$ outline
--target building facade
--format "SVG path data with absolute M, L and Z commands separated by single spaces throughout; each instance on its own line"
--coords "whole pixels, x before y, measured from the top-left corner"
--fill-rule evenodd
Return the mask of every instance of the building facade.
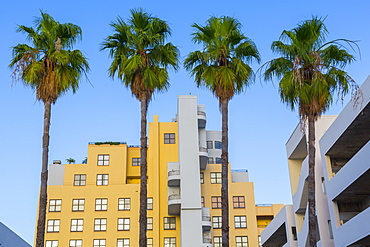
M 5 225 L 1 222 L 0 223 L 0 246 L 3 247 L 31 247 L 31 245 L 29 244 L 18 235 Z
M 221 146 L 221 133 L 217 131 L 206 131 L 206 114 L 202 105 L 197 105 L 196 96 L 187 95 L 178 97 L 178 111 L 175 119 L 171 122 L 159 122 L 157 115 L 149 125 L 148 138 L 149 142 L 147 162 L 148 166 L 148 209 L 147 213 L 148 221 L 147 228 L 148 246 L 180 247 L 210 246 L 221 247 Z M 45 239 L 47 247 L 69 246 L 78 247 L 119 247 L 138 246 L 139 228 L 140 160 L 140 148 L 122 143 L 89 143 L 86 164 L 50 164 L 49 173 L 47 223 Z M 230 242 L 232 247 L 259 247 L 259 234 L 278 212 L 283 205 L 255 205 L 253 183 L 249 182 L 247 170 L 229 170 Z
M 330 247 L 344 247 L 348 246 L 359 247 L 370 247 L 370 131 L 370 76 L 361 87 L 362 96 L 357 106 L 351 100 L 338 117 L 334 116 L 323 116 L 317 121 L 316 128 L 316 208 L 318 225 L 317 246 Z M 299 125 L 286 144 L 293 202 L 293 205 L 288 205 L 283 208 L 262 234 L 262 242 L 264 247 L 278 247 L 282 246 L 303 247 L 307 246 L 308 240 L 307 189 L 308 164 L 307 149 L 307 138 Z

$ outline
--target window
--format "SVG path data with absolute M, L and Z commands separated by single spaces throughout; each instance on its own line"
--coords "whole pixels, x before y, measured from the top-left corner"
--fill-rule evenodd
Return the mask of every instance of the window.
M 60 220 L 58 219 L 54 219 L 56 220 L 48 220 L 47 227 L 47 231 L 48 233 L 55 232 L 59 232 L 60 226 Z
M 222 181 L 221 172 L 211 172 L 210 175 L 211 180 L 211 184 L 221 184 Z
M 213 216 L 212 219 L 212 224 L 214 229 L 221 229 L 222 227 L 222 216 Z
M 172 237 L 170 238 L 164 238 L 164 247 L 176 247 L 176 238 Z
M 214 164 L 214 158 L 213 157 L 209 157 L 208 160 L 208 164 Z
M 107 207 L 108 199 L 104 198 L 97 198 L 95 201 L 95 211 L 107 211 Z
M 96 186 L 97 185 L 108 185 L 108 174 L 97 174 Z
M 164 230 L 175 230 L 176 228 L 176 218 L 174 217 L 164 217 Z
M 153 218 L 152 217 L 148 217 L 147 220 L 147 230 L 153 230 Z
M 123 211 L 130 210 L 130 198 L 119 198 L 118 201 L 118 210 Z
M 215 149 L 222 149 L 222 142 L 218 141 L 215 141 Z
M 147 198 L 147 210 L 153 210 L 153 198 Z
M 244 196 L 233 196 L 233 207 L 236 208 L 245 208 L 245 200 Z
M 246 236 L 236 236 L 236 247 L 248 247 L 248 237 Z
M 86 184 L 86 174 L 75 174 L 74 177 L 74 186 L 85 186 Z
M 222 247 L 222 237 L 220 236 L 217 236 L 213 237 L 213 247 Z
M 132 166 L 140 166 L 141 158 L 132 158 Z
M 129 231 L 130 229 L 130 218 L 118 218 L 118 231 Z
M 128 239 L 118 239 L 117 242 L 117 247 L 129 247 L 130 245 L 130 240 Z
M 69 247 L 82 247 L 82 240 L 70 240 Z
M 165 133 L 164 136 L 164 144 L 175 144 L 175 133 Z
M 153 239 L 151 238 L 147 238 L 147 247 L 153 247 Z
M 215 197 L 211 197 L 212 205 L 212 209 L 221 209 L 222 205 L 221 207 L 221 196 L 217 196 Z
M 202 171 L 200 174 L 200 183 L 203 184 L 204 184 L 204 174 Z
M 96 165 L 101 166 L 108 166 L 109 164 L 109 157 L 110 159 L 109 155 L 98 155 L 98 164 Z
M 234 216 L 234 220 L 235 228 L 247 228 L 246 217 L 247 216 Z
M 106 247 L 106 240 L 104 239 L 94 239 L 93 244 L 94 244 L 93 247 Z
M 72 211 L 76 212 L 77 211 L 84 211 L 84 207 L 85 201 L 84 199 L 73 199 L 72 202 Z
M 218 164 L 222 164 L 222 159 L 218 157 L 216 157 L 216 162 L 214 163 Z
M 202 195 L 201 200 L 201 207 L 205 207 L 204 198 Z
M 61 210 L 61 206 L 62 200 L 60 199 L 51 199 L 49 202 L 49 212 L 60 212 Z
M 207 144 L 207 149 L 213 149 L 213 141 L 208 141 L 206 142 Z
M 58 241 L 56 240 L 49 240 L 45 242 L 45 247 L 58 247 Z
M 83 226 L 84 220 L 82 219 L 72 219 L 71 222 L 71 227 L 70 231 L 73 232 L 82 232 L 83 230 Z
M 107 219 L 105 218 L 99 218 L 94 220 L 94 231 L 106 231 L 107 225 Z

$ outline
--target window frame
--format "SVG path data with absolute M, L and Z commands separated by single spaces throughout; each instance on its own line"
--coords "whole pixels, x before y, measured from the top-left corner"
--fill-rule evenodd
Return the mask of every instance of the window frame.
M 211 200 L 212 209 L 221 209 L 222 207 L 222 197 L 220 196 L 213 196 L 212 195 Z
M 147 217 L 147 232 L 149 230 L 153 230 L 153 217 Z
M 102 232 L 107 230 L 107 218 L 95 218 L 94 221 L 94 232 Z
M 148 197 L 147 200 L 147 210 L 153 210 L 153 197 Z
M 82 243 L 83 243 L 82 239 L 71 239 L 69 242 L 69 247 L 82 247 Z
M 72 199 L 72 212 L 82 212 L 84 211 L 85 203 L 85 199 Z M 77 210 L 73 209 L 76 207 L 77 207 Z M 74 203 L 77 202 L 76 204 Z M 82 206 L 82 210 L 81 208 Z
M 174 133 L 164 133 L 164 144 L 176 144 L 176 134 Z
M 117 239 L 117 247 L 129 247 L 130 245 L 130 239 L 128 238 L 123 238 L 121 239 Z
M 212 228 L 215 229 L 221 229 L 222 227 L 222 216 L 212 216 Z
M 59 245 L 59 244 L 58 240 L 46 240 L 45 243 L 45 247 L 58 247 Z M 56 246 L 55 244 L 56 242 Z
M 147 238 L 147 243 L 146 247 L 153 247 L 153 238 Z
M 131 199 L 129 198 L 118 198 L 118 211 L 130 211 L 131 207 Z
M 118 218 L 117 221 L 117 230 L 120 231 L 130 231 L 130 218 Z
M 215 149 L 222 149 L 222 142 L 220 141 L 215 141 L 214 145 L 215 143 L 214 147 L 215 145 Z
M 48 212 L 61 212 L 62 203 L 62 199 L 50 199 L 49 202 Z M 53 207 L 53 211 L 52 209 Z M 57 204 L 58 203 L 60 204 Z
M 83 232 L 84 223 L 84 219 L 71 219 L 70 232 Z
M 47 222 L 47 233 L 58 233 L 60 230 L 60 219 L 49 219 Z
M 233 207 L 234 209 L 238 209 L 245 208 L 246 206 L 245 201 L 245 197 L 243 196 L 233 196 Z M 243 200 L 239 200 L 242 198 L 243 198 Z
M 96 179 L 96 185 L 99 186 L 107 186 L 109 183 L 109 174 L 97 174 Z
M 176 217 L 164 217 L 164 222 L 163 220 L 164 226 L 163 224 L 164 230 L 176 230 Z
M 110 160 L 110 155 L 108 154 L 98 154 L 97 159 L 97 165 L 100 166 L 109 166 Z
M 106 247 L 106 239 L 94 239 L 93 242 L 93 247 Z
M 164 247 L 176 247 L 176 237 L 164 237 Z M 166 241 L 167 239 L 167 243 Z
M 234 218 L 234 225 L 235 229 L 243 229 L 247 228 L 247 222 L 246 215 L 235 215 Z
M 221 172 L 211 172 L 210 175 L 210 180 L 211 184 L 221 184 L 222 182 L 222 176 Z
M 205 206 L 205 201 L 204 196 L 201 196 L 201 207 L 204 208 Z
M 204 172 L 200 172 L 200 184 L 204 184 Z
M 207 150 L 208 149 L 213 149 L 213 141 L 206 141 Z
M 235 242 L 237 247 L 248 247 L 248 236 L 235 236 Z
M 133 157 L 131 161 L 132 161 L 132 166 L 140 166 L 141 160 L 141 158 L 139 157 Z
M 74 174 L 74 186 L 86 186 L 86 181 L 87 175 L 85 174 Z
M 213 247 L 222 247 L 222 237 L 220 236 L 214 236 L 213 239 Z
M 108 209 L 108 198 L 96 198 L 95 201 L 95 211 L 107 211 Z
M 207 164 L 214 164 L 214 158 L 212 157 L 208 157 Z
M 222 164 L 222 158 L 218 157 L 216 157 L 215 160 L 215 164 Z

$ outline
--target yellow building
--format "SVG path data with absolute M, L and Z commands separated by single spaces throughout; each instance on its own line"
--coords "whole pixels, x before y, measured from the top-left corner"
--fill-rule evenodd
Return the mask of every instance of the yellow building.
M 147 228 L 148 246 L 167 247 L 221 246 L 221 199 L 220 195 L 221 185 L 221 133 L 217 131 L 205 131 L 206 117 L 203 106 L 197 104 L 195 96 L 178 96 L 178 112 L 173 122 L 159 122 L 157 116 L 149 123 L 148 174 L 148 224 Z M 47 247 L 63 247 L 67 246 L 80 247 L 119 247 L 138 246 L 140 148 L 122 143 L 89 143 L 87 160 L 87 164 L 50 164 L 49 175 L 47 222 L 45 239 Z M 248 181 L 248 174 L 246 170 L 229 170 L 230 246 L 245 247 L 259 247 L 259 234 L 283 205 L 255 205 L 253 183 Z

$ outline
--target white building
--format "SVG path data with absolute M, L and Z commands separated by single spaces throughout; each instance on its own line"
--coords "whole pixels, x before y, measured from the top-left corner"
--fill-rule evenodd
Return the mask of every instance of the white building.
M 343 247 L 347 246 L 366 247 L 370 245 L 370 143 L 370 76 L 361 87 L 362 101 L 356 108 L 351 100 L 338 117 L 332 116 L 323 116 L 316 122 L 316 208 L 318 223 L 318 233 L 317 246 L 330 247 Z M 284 207 L 262 234 L 262 243 L 264 247 L 278 247 L 282 246 L 305 247 L 308 243 L 307 177 L 308 173 L 307 138 L 298 125 L 286 145 L 293 203 Z
M 3 247 L 31 247 L 31 245 L 29 244 L 4 224 L 0 222 L 0 246 Z

